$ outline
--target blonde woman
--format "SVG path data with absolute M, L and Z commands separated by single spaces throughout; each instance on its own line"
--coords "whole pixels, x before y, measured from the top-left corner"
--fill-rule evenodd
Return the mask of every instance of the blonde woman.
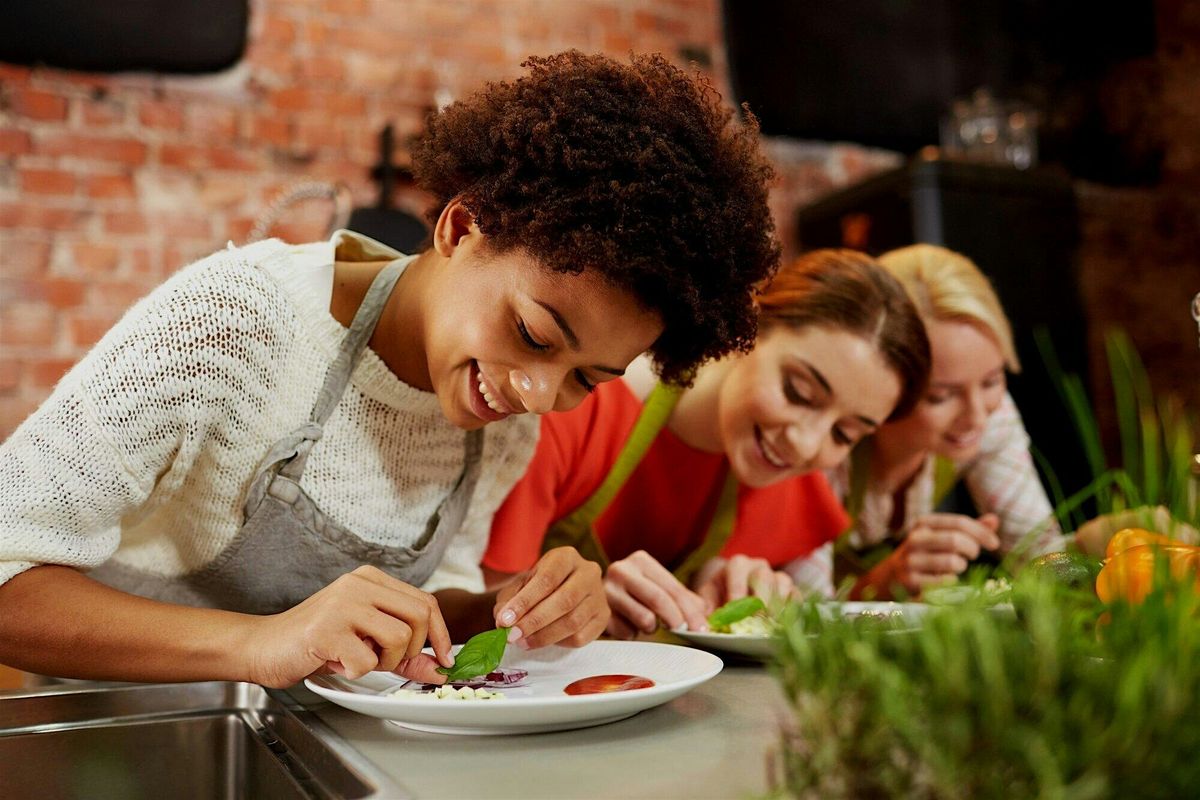
M 839 572 L 854 575 L 853 598 L 882 599 L 917 595 L 927 585 L 956 577 L 985 552 L 1005 555 L 1020 546 L 1025 556 L 1059 548 L 1060 533 L 1050 520 L 1053 509 L 1040 482 L 1029 451 L 1030 440 L 1006 385 L 1006 373 L 1020 371 L 1009 322 L 988 280 L 969 258 L 937 246 L 915 245 L 886 253 L 878 261 L 903 283 L 925 323 L 933 358 L 929 387 L 910 415 L 884 425 L 857 449 L 853 457 L 831 473 L 829 479 L 855 521 L 837 547 Z M 789 571 L 801 586 L 832 594 L 834 547 L 829 544 L 808 559 L 791 564 Z M 960 481 L 969 493 L 979 516 L 940 512 L 938 507 Z M 1039 526 L 1044 531 L 1030 543 L 1022 540 Z

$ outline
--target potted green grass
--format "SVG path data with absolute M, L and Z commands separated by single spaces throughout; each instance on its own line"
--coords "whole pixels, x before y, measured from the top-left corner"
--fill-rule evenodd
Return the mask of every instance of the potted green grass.
M 771 760 L 771 783 L 775 796 L 806 798 L 1174 798 L 1200 795 L 1200 603 L 1191 579 L 1178 584 L 1164 578 L 1140 605 L 1100 603 L 1090 585 L 1070 586 L 1029 569 L 1012 577 L 1012 610 L 1000 610 L 982 600 L 930 611 L 919 628 L 902 630 L 820 617 L 813 608 L 790 608 L 780 632 L 774 669 L 790 705 L 791 719 Z M 1063 376 L 1063 388 L 1096 476 L 1089 487 L 1070 496 L 1059 495 L 1057 512 L 1065 531 L 1077 528 L 1085 502 L 1103 514 L 1132 513 L 1147 527 L 1196 526 L 1197 508 L 1192 465 L 1194 417 L 1176 402 L 1156 401 L 1129 340 L 1119 335 L 1108 339 L 1122 451 L 1115 465 L 1104 454 L 1091 408 L 1078 380 Z

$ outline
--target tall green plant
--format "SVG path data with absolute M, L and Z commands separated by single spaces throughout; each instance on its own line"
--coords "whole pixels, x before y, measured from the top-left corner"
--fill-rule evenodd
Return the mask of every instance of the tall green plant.
M 1065 529 L 1072 529 L 1081 521 L 1077 511 L 1084 502 L 1094 501 L 1096 512 L 1104 514 L 1132 509 L 1147 509 L 1146 527 L 1154 527 L 1154 518 L 1148 510 L 1155 507 L 1164 508 L 1173 519 L 1195 526 L 1200 519 L 1193 456 L 1196 445 L 1196 415 L 1173 398 L 1156 399 L 1146 370 L 1129 336 L 1117 329 L 1106 334 L 1105 343 L 1120 444 L 1116 465 L 1106 454 L 1099 425 L 1080 376 L 1064 371 L 1044 330 L 1037 333 L 1038 346 L 1071 418 L 1094 478 L 1089 484 L 1070 498 L 1056 496 L 1058 516 Z M 1053 465 L 1040 463 L 1054 486 Z

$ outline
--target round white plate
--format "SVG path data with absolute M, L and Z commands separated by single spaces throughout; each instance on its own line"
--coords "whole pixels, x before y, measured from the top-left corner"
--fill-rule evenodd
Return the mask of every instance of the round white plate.
M 909 628 L 919 626 L 921 618 L 931 609 L 928 605 L 920 603 L 876 602 L 855 602 L 823 602 L 817 605 L 820 614 L 830 619 L 840 616 L 849 619 L 864 617 L 879 617 L 899 627 Z M 683 629 L 673 629 L 673 634 L 695 645 L 706 649 L 735 654 L 751 658 L 766 660 L 772 658 L 774 647 L 771 636 L 710 632 L 694 632 Z
M 580 648 L 549 647 L 531 651 L 508 647 L 501 667 L 529 671 L 523 686 L 503 688 L 504 700 L 460 701 L 404 698 L 387 695 L 405 681 L 389 673 L 375 672 L 354 681 L 335 676 L 315 676 L 304 681 L 309 689 L 344 708 L 391 721 L 403 727 L 430 732 L 452 734 L 502 734 L 544 732 L 594 726 L 623 719 L 638 712 L 668 702 L 718 674 L 724 663 L 712 654 L 680 646 L 645 642 L 597 641 Z M 656 685 L 643 689 L 575 696 L 564 694 L 564 686 L 581 678 L 610 674 L 631 674 L 651 679 Z
M 838 616 L 848 619 L 872 617 L 893 623 L 900 627 L 915 627 L 920 625 L 922 619 L 932 608 L 927 604 L 918 602 L 862 601 L 818 603 L 819 613 L 833 619 Z
M 736 654 L 746 657 L 765 660 L 771 658 L 774 648 L 771 637 L 767 635 L 736 634 L 711 632 L 695 632 L 682 629 L 674 629 L 671 633 L 693 644 L 706 649 Z

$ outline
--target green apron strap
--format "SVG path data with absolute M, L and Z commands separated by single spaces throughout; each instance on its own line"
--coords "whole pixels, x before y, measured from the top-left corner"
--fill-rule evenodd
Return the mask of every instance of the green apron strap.
M 688 585 L 694 574 L 710 559 L 719 555 L 722 549 L 732 534 L 737 513 L 737 503 L 740 484 L 732 470 L 729 470 L 714 514 L 702 543 L 697 549 L 693 551 L 673 573 L 683 584 Z
M 639 464 L 670 416 L 683 390 L 681 387 L 658 383 L 649 395 L 630 434 L 608 474 L 593 494 L 572 512 L 552 526 L 543 539 L 542 552 L 561 546 L 575 547 L 582 556 L 597 563 L 606 570 L 610 562 L 594 532 L 593 522 L 602 514 Z
M 852 528 L 861 512 L 865 503 L 866 491 L 870 476 L 870 461 L 871 441 L 867 439 L 852 450 L 849 459 L 849 478 L 848 495 L 846 499 L 846 510 L 851 519 Z
M 866 561 L 861 553 L 852 546 L 849 535 L 856 525 L 865 503 L 866 491 L 870 474 L 870 460 L 871 442 L 868 438 L 854 448 L 849 456 L 848 471 L 848 487 L 844 505 L 850 519 L 850 524 L 835 541 L 833 557 L 834 582 L 836 587 L 846 576 L 860 574 L 868 569 Z
M 940 504 L 953 489 L 958 480 L 956 465 L 952 460 L 941 456 L 935 456 L 933 494 L 931 508 L 936 509 Z
M 670 416 L 682 392 L 681 387 L 658 383 L 651 392 L 626 442 L 607 476 L 594 493 L 577 509 L 570 516 L 585 516 L 590 524 L 605 510 L 639 464 Z

